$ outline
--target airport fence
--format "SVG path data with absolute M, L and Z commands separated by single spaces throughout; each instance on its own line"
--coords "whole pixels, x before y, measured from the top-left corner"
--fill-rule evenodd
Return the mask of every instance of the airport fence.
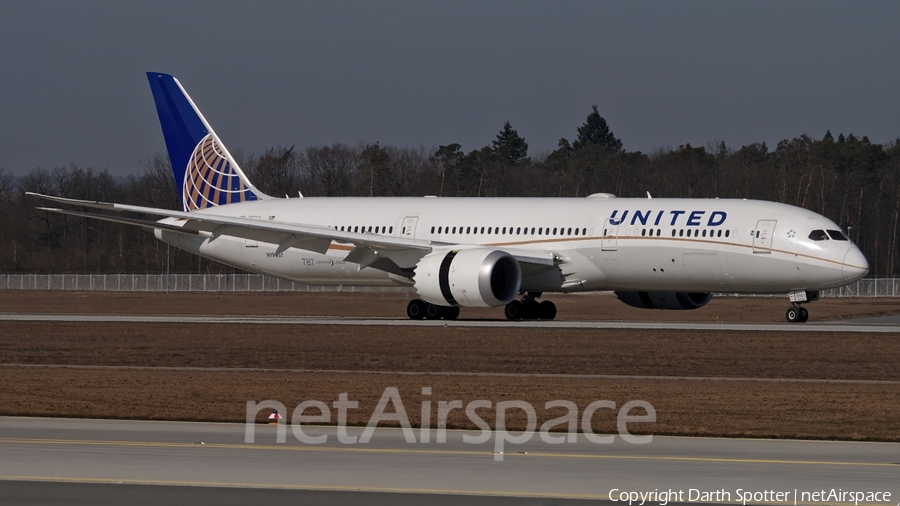
M 181 292 L 375 292 L 403 293 L 411 290 L 407 287 L 364 287 L 347 285 L 329 286 L 313 286 L 258 274 L 178 274 L 160 275 L 126 274 L 0 274 L 0 290 L 64 291 Z
M 298 283 L 258 274 L 173 274 L 165 275 L 119 274 L 0 274 L 0 290 L 84 291 L 163 292 L 325 292 L 408 293 L 413 291 L 408 287 L 371 287 L 347 285 L 329 286 L 315 286 Z M 843 287 L 820 291 L 820 297 L 900 297 L 900 278 L 866 278 Z M 729 296 L 739 294 L 722 293 Z

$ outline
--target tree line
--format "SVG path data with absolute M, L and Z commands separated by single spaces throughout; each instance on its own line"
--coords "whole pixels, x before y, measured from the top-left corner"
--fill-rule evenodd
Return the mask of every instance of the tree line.
M 433 148 L 413 148 L 367 143 L 312 146 L 303 148 L 275 146 L 258 153 L 233 152 L 236 160 L 259 190 L 274 196 L 362 196 L 581 197 L 604 191 L 622 197 L 643 197 L 736 198 L 771 200 L 807 208 L 834 220 L 856 241 L 871 263 L 871 275 L 896 276 L 900 268 L 898 227 L 900 223 L 900 139 L 885 145 L 872 143 L 866 136 L 824 134 L 819 140 L 805 135 L 781 141 L 772 149 L 763 142 L 733 148 L 718 140 L 702 146 L 663 147 L 648 153 L 626 150 L 595 106 L 570 141 L 563 137 L 554 151 L 530 157 L 526 140 L 507 121 L 489 145 L 465 153 L 458 143 Z M 23 194 L 30 191 L 74 198 L 178 209 L 177 193 L 166 154 L 155 154 L 142 163 L 142 173 L 122 178 L 87 167 L 37 168 L 17 179 L 0 168 L 0 272 L 57 273 L 209 273 L 230 272 L 234 269 L 165 246 L 144 230 L 116 224 L 51 214 L 34 209 L 42 203 Z

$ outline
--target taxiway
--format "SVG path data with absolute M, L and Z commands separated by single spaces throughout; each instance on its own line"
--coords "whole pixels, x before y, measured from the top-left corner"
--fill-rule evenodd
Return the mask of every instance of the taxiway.
M 101 485 L 108 484 L 190 486 L 221 488 L 299 490 L 339 493 L 358 492 L 396 494 L 457 494 L 487 497 L 525 497 L 561 500 L 584 499 L 609 500 L 611 491 L 682 490 L 724 490 L 732 492 L 729 503 L 735 502 L 735 491 L 781 490 L 802 492 L 833 488 L 888 491 L 900 498 L 900 444 L 891 443 L 656 437 L 648 444 L 630 444 L 617 437 L 612 444 L 591 443 L 580 434 L 576 443 L 547 444 L 537 435 L 522 445 L 506 445 L 502 461 L 497 460 L 494 435 L 483 444 L 466 444 L 462 436 L 479 432 L 448 431 L 447 443 L 436 443 L 433 431 L 429 443 L 406 443 L 402 429 L 380 428 L 368 444 L 345 444 L 338 442 L 335 427 L 304 427 L 305 434 L 329 436 L 323 445 L 301 444 L 286 426 L 286 443 L 277 443 L 277 425 L 253 425 L 253 443 L 247 443 L 247 426 L 240 424 L 25 418 L 0 417 L 0 486 L 41 487 L 43 482 Z M 362 428 L 347 428 L 349 435 L 361 435 Z
M 278 325 L 332 325 L 355 326 L 424 327 L 517 328 L 588 329 L 671 330 L 774 332 L 827 332 L 898 333 L 900 328 L 895 319 L 870 323 L 832 322 L 799 324 L 793 323 L 728 323 L 637 321 L 521 320 L 411 320 L 403 318 L 366 318 L 323 316 L 292 317 L 288 316 L 239 316 L 83 314 L 11 313 L 0 313 L 0 321 L 56 322 L 109 323 L 241 324 Z

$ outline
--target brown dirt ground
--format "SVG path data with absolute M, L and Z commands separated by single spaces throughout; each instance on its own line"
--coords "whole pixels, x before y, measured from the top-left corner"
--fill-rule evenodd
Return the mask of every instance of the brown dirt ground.
M 541 422 L 563 413 L 541 409 L 546 400 L 569 399 L 582 408 L 594 400 L 609 399 L 620 405 L 635 398 L 648 401 L 657 409 L 657 423 L 631 427 L 635 433 L 734 436 L 824 438 L 900 441 L 900 385 L 867 383 L 551 377 L 441 376 L 425 372 L 477 372 L 866 380 L 900 380 L 896 367 L 900 346 L 899 334 L 800 334 L 751 332 L 424 328 L 252 325 L 101 324 L 2 322 L 0 326 L 0 364 L 17 364 L 0 367 L 0 415 L 99 417 L 188 420 L 244 421 L 246 400 L 279 400 L 291 411 L 302 400 L 315 399 L 330 403 L 343 391 L 361 403 L 349 422 L 364 425 L 386 386 L 399 387 L 412 423 L 418 424 L 421 387 L 433 387 L 432 401 L 522 399 L 535 405 Z M 30 292 L 0 293 L 0 311 L 89 313 L 158 313 L 397 316 L 405 310 L 406 296 L 395 294 L 121 294 Z M 758 298 L 721 299 L 698 311 L 671 312 L 631 310 L 608 295 L 555 297 L 561 317 L 607 319 L 667 319 L 780 321 L 787 303 L 780 299 Z M 835 319 L 900 312 L 900 299 L 827 299 L 811 305 L 814 315 Z M 602 410 L 594 418 L 595 431 L 614 431 L 613 413 Z M 450 426 L 471 428 L 463 413 L 453 412 Z M 327 372 L 251 371 L 247 368 L 331 370 Z M 463 316 L 499 318 L 498 310 L 468 313 Z M 417 372 L 422 374 L 374 374 L 366 371 Z M 524 423 L 522 417 L 513 416 L 511 428 Z M 197 367 L 201 370 L 174 370 L 159 367 Z
M 447 327 L 368 327 L 216 324 L 164 324 L 0 322 L 0 364 L 60 364 L 69 365 L 293 369 L 416 372 L 459 372 L 676 376 L 880 380 L 900 380 L 896 361 L 900 354 L 900 335 L 894 334 L 674 331 L 537 329 L 490 329 Z
M 0 312 L 147 314 L 263 315 L 318 316 L 405 317 L 405 309 L 410 297 L 402 293 L 271 292 L 201 293 L 82 292 L 0 291 Z M 785 297 L 765 297 L 715 298 L 704 308 L 691 311 L 667 311 L 636 309 L 619 302 L 614 295 L 605 293 L 581 295 L 548 294 L 547 298 L 558 305 L 558 319 L 582 320 L 695 321 L 784 322 L 784 312 L 790 305 Z M 812 321 L 835 320 L 900 313 L 900 297 L 894 298 L 827 298 L 808 305 Z M 503 319 L 502 309 L 462 308 L 461 318 Z
M 12 415 L 94 417 L 244 422 L 246 400 L 277 400 L 286 405 L 288 414 L 303 400 L 318 400 L 331 404 L 342 391 L 359 402 L 359 409 L 350 410 L 349 424 L 364 425 L 387 386 L 399 388 L 410 422 L 418 427 L 422 386 L 432 387 L 432 414 L 436 413 L 437 401 L 463 400 L 463 406 L 475 399 L 501 400 L 518 399 L 529 401 L 536 409 L 540 423 L 565 413 L 561 410 L 544 410 L 543 403 L 555 399 L 572 400 L 581 409 L 594 400 L 613 400 L 618 408 L 628 401 L 638 399 L 650 402 L 657 410 L 657 423 L 628 425 L 633 433 L 746 437 L 810 438 L 899 441 L 900 389 L 895 385 L 869 385 L 704 381 L 454 377 L 422 375 L 411 376 L 346 373 L 274 373 L 218 371 L 182 371 L 41 369 L 26 367 L 0 369 L 2 413 Z M 615 413 L 611 410 L 599 410 L 591 423 L 596 432 L 615 432 Z M 475 428 L 458 409 L 448 418 L 450 428 Z M 524 428 L 524 417 L 517 411 L 509 411 L 508 429 Z M 478 411 L 489 424 L 493 422 L 493 413 Z M 263 412 L 256 420 L 262 421 L 267 413 Z M 430 426 L 437 425 L 434 415 Z

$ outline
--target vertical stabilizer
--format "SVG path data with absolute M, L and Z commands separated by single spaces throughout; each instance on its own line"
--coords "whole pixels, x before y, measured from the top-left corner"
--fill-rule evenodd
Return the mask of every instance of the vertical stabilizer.
M 173 76 L 149 71 L 148 76 L 174 175 L 176 187 L 180 189 L 179 198 L 184 211 L 188 211 L 246 201 L 272 198 L 262 193 L 252 185 L 180 84 Z

